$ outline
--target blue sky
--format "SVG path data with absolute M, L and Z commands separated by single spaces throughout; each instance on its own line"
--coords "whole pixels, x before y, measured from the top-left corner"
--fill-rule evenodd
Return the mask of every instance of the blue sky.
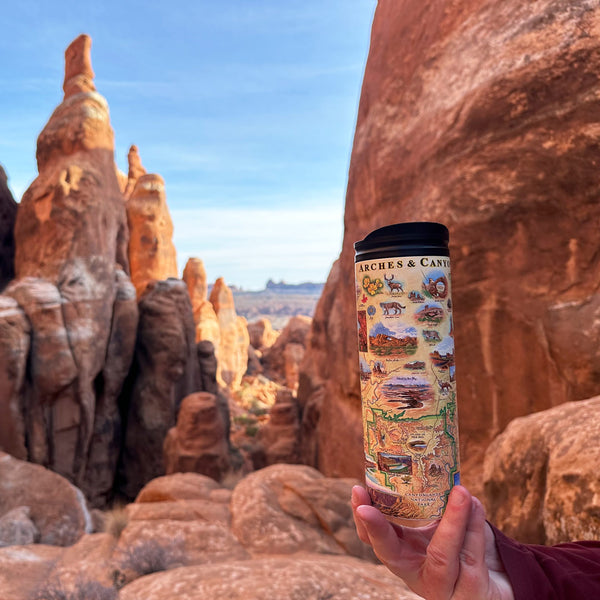
M 3 34 L 0 38 L 0 161 L 9 175 L 9 184 L 17 200 L 36 176 L 35 139 L 61 99 L 65 48 L 81 32 L 92 36 L 92 59 L 97 90 L 108 100 L 116 142 L 115 160 L 125 172 L 128 147 L 137 144 L 145 169 L 165 177 L 168 203 L 174 223 L 180 272 L 191 255 L 204 260 L 209 281 L 223 275 L 228 283 L 251 289 L 262 288 L 268 278 L 295 283 L 308 280 L 324 281 L 341 247 L 344 196 L 354 127 L 376 0 L 259 0 L 143 2 L 23 1 L 2 5 Z

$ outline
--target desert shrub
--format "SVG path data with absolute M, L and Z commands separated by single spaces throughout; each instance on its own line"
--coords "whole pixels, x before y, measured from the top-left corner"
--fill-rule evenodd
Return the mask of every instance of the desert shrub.
M 65 589 L 59 580 L 51 580 L 36 590 L 30 598 L 30 600 L 118 600 L 118 591 L 113 587 L 105 587 L 96 581 L 86 580 L 77 580 L 72 589 Z
M 140 575 L 145 575 L 165 570 L 185 564 L 185 557 L 182 547 L 182 541 L 175 539 L 170 543 L 165 545 L 154 539 L 149 539 L 128 547 L 124 551 L 124 557 L 121 563 L 121 569 L 130 569 Z

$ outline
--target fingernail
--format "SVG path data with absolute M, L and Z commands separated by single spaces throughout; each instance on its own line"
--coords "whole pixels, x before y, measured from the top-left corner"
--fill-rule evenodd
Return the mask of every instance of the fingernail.
M 466 502 L 467 498 L 466 494 L 465 494 L 458 488 L 453 488 L 451 495 L 452 495 L 452 501 L 457 505 L 462 505 Z
M 364 510 L 366 507 L 365 505 L 361 505 L 357 507 L 356 512 L 358 516 L 366 527 L 368 527 L 368 521 L 365 520 Z
M 357 504 L 358 502 L 358 496 L 357 498 L 358 491 L 360 488 L 360 486 L 356 485 L 352 487 L 351 494 L 351 499 L 353 503 Z

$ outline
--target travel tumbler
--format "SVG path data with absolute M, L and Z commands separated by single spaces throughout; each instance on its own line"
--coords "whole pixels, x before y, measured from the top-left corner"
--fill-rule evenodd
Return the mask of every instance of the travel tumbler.
M 394 523 L 417 527 L 438 519 L 442 516 L 452 486 L 459 483 L 459 453 L 450 268 L 448 229 L 440 223 L 416 222 L 395 224 L 377 229 L 355 244 L 355 264 L 359 361 L 366 469 L 366 484 L 373 503 Z

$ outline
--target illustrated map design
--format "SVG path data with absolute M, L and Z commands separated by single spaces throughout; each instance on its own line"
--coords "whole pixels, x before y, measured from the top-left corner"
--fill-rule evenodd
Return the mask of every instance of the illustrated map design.
M 441 517 L 451 487 L 459 482 L 458 436 L 450 271 L 450 260 L 446 257 L 427 257 L 417 256 L 364 261 L 356 263 L 357 320 L 367 486 L 374 502 L 387 515 L 401 519 L 435 519 Z

